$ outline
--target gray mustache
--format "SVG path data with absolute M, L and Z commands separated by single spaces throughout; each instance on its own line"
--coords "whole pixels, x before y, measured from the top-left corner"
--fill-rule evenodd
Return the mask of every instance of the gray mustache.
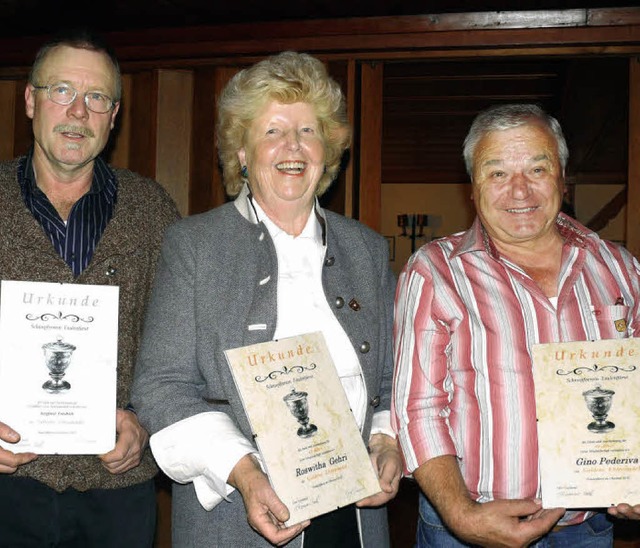
M 54 132 L 65 133 L 76 133 L 87 137 L 94 138 L 94 133 L 91 129 L 82 126 L 78 126 L 63 124 L 59 124 L 54 127 Z

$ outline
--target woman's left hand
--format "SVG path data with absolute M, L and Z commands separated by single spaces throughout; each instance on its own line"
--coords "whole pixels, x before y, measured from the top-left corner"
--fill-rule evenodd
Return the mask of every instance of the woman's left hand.
M 363 499 L 355 504 L 359 507 L 376 507 L 384 504 L 395 497 L 397 493 L 402 475 L 402 461 L 400 451 L 396 440 L 393 438 L 384 434 L 374 434 L 371 438 L 369 443 L 370 457 L 379 479 L 381 492 Z

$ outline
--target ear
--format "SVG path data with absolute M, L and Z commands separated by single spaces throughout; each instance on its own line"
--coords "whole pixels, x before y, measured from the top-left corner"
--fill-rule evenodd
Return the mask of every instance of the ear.
M 244 147 L 240 149 L 239 149 L 237 153 L 238 158 L 241 166 L 245 166 L 246 164 L 246 152 Z
M 342 143 L 345 149 L 351 144 L 351 139 L 352 137 L 350 128 L 347 126 L 339 126 L 339 127 L 332 129 L 329 135 L 327 135 L 328 140 L 338 143 Z
M 28 83 L 25 88 L 25 111 L 28 118 L 33 119 L 35 110 L 35 95 L 36 91 L 33 87 L 32 84 Z
M 111 118 L 110 123 L 110 127 L 112 131 L 115 125 L 116 116 L 119 111 L 120 106 L 120 102 L 115 103 L 115 104 L 110 116 Z

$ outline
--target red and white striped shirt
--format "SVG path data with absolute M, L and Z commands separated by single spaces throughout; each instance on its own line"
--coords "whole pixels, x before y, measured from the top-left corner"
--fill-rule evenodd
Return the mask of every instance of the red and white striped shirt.
M 423 245 L 411 258 L 398 279 L 394 333 L 396 366 L 394 377 L 392 416 L 409 473 L 428 460 L 441 455 L 456 455 L 470 495 L 477 501 L 539 497 L 538 454 L 531 346 L 538 343 L 632 337 L 639 324 L 640 291 L 638 262 L 622 247 L 602 239 L 578 223 L 560 213 L 556 225 L 564 241 L 556 307 L 523 270 L 499 254 L 477 218 L 470 230 Z M 614 320 L 626 319 L 620 323 L 622 332 L 617 331 Z

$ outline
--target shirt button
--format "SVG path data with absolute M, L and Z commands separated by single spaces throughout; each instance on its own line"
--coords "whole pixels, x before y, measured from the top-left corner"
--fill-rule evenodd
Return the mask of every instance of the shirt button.
M 371 399 L 370 404 L 373 408 L 375 408 L 379 406 L 380 402 L 380 396 L 375 396 L 375 397 Z
M 361 353 L 368 353 L 370 349 L 370 343 L 366 341 L 363 341 L 360 345 L 359 349 Z
M 336 297 L 335 302 L 335 304 L 336 308 L 341 309 L 344 305 L 344 299 L 341 297 Z
M 106 271 L 106 275 L 109 276 L 115 276 L 117 269 L 111 266 L 108 266 Z
M 333 266 L 335 263 L 335 259 L 332 255 L 331 257 L 326 258 L 325 262 L 325 266 Z

